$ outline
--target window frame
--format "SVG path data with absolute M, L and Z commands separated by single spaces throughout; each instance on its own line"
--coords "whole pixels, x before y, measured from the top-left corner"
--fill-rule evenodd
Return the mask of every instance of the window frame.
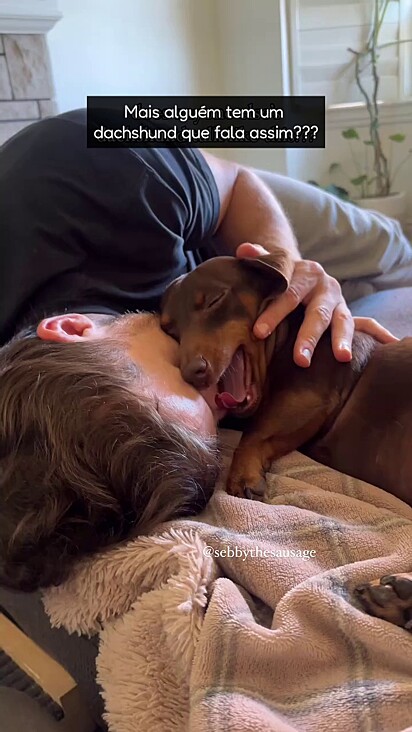
M 299 31 L 299 10 L 300 0 L 289 0 L 287 4 L 288 45 L 289 51 L 290 85 L 293 95 L 302 95 L 301 79 L 299 78 L 300 58 Z M 400 44 L 399 53 L 398 95 L 396 100 L 381 102 L 382 107 L 399 107 L 399 105 L 406 105 L 412 109 L 412 42 Z M 412 0 L 398 0 L 400 5 L 400 40 L 412 39 Z M 328 105 L 327 109 L 328 113 L 332 112 L 341 113 L 345 110 L 362 111 L 366 105 L 362 102 L 344 102 L 344 103 Z M 329 5 L 335 5 L 332 0 Z M 410 108 L 407 113 L 410 115 Z

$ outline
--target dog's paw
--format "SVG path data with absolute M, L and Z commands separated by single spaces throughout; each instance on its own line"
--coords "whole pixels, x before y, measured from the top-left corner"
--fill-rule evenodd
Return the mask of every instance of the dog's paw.
M 264 501 L 266 490 L 266 482 L 264 476 L 267 462 L 264 458 L 263 450 L 261 444 L 247 443 L 243 438 L 234 454 L 227 481 L 226 490 L 229 495 L 253 500 Z
M 226 490 L 229 495 L 253 500 L 264 501 L 266 490 L 266 481 L 261 475 L 255 476 L 244 474 L 230 474 L 226 486 Z
M 355 596 L 365 611 L 369 614 L 392 623 L 409 631 L 412 632 L 412 574 L 398 574 L 385 576 L 378 580 L 358 586 L 354 591 Z

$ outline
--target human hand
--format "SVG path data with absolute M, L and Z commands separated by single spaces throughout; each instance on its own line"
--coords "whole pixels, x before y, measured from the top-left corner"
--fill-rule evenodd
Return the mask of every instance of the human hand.
M 345 301 L 338 281 L 326 273 L 321 264 L 308 260 L 297 260 L 288 289 L 266 308 L 254 324 L 254 334 L 261 339 L 268 337 L 283 319 L 288 316 L 301 302 L 306 308 L 304 320 L 299 330 L 294 348 L 294 361 L 299 366 L 306 367 L 310 365 L 313 353 L 321 337 L 328 327 L 331 326 L 332 348 L 335 358 L 342 363 L 352 359 L 352 342 L 355 329 L 372 336 L 382 343 L 388 343 L 398 340 L 395 336 L 373 319 L 363 317 L 353 318 Z M 257 257 L 270 253 L 260 245 L 243 243 L 237 248 L 236 257 Z

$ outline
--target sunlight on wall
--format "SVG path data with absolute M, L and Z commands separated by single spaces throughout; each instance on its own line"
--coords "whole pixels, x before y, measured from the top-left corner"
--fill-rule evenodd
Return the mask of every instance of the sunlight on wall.
M 48 39 L 53 68 L 58 106 L 61 112 L 85 105 L 87 95 L 160 94 L 197 94 L 201 83 L 205 93 L 213 93 L 213 79 L 215 75 L 214 56 L 206 63 L 202 53 L 207 51 L 208 17 L 203 3 L 198 7 L 189 0 L 153 0 L 149 3 L 144 0 L 98 0 L 58 0 L 63 18 L 48 35 Z

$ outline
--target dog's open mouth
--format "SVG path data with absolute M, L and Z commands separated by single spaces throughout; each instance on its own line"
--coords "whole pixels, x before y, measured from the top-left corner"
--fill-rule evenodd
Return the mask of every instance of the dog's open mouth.
M 217 385 L 218 392 L 215 397 L 215 402 L 219 409 L 232 410 L 240 415 L 252 409 L 256 402 L 258 397 L 257 389 L 256 385 L 252 383 L 252 368 L 250 360 L 243 347 L 239 347 L 235 353 L 230 364 L 221 377 Z

